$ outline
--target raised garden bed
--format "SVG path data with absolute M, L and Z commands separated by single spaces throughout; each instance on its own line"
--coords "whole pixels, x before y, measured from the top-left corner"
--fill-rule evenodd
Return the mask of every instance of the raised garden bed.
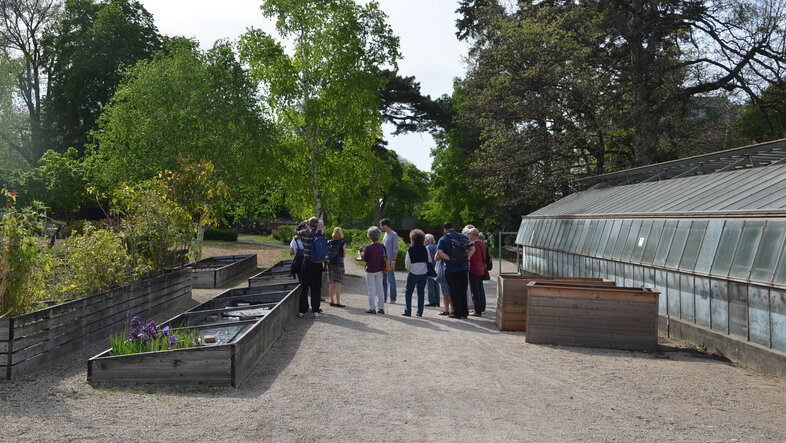
M 85 347 L 105 340 L 108 335 L 121 331 L 131 316 L 138 315 L 148 318 L 161 319 L 183 310 L 191 301 L 190 268 L 184 268 L 157 277 L 146 279 L 130 285 L 60 304 L 19 316 L 0 319 L 0 378 L 11 379 L 51 364 Z
M 285 326 L 297 313 L 299 292 L 297 284 L 285 282 L 278 284 L 273 283 L 262 286 L 227 290 L 216 297 L 191 309 L 164 323 L 172 328 L 197 328 L 202 336 L 209 335 L 216 337 L 216 343 L 206 343 L 199 347 L 124 355 L 112 356 L 108 350 L 88 360 L 88 382 L 228 385 L 236 387 L 249 375 L 283 331 Z
M 497 289 L 496 325 L 501 330 L 526 331 L 528 284 L 534 281 L 556 281 L 595 284 L 605 286 L 613 286 L 615 282 L 598 278 L 551 277 L 544 277 L 533 275 L 499 275 Z
M 237 281 L 238 278 L 253 271 L 257 266 L 257 256 L 253 254 L 242 255 L 222 256 L 208 258 L 191 265 L 192 273 L 192 286 L 195 288 L 218 288 L 226 286 Z
M 274 280 L 293 281 L 298 282 L 290 276 L 293 260 L 283 260 L 257 274 L 249 278 L 249 287 L 263 285 Z
M 658 312 L 658 301 L 659 293 L 650 289 L 572 285 L 568 283 L 533 281 L 528 286 L 526 342 L 531 343 L 651 351 L 657 350 Z

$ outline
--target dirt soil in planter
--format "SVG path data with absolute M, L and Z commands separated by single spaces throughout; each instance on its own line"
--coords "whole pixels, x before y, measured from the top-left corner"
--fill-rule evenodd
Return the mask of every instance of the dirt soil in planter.
M 440 308 L 427 308 L 422 318 L 402 316 L 405 273 L 398 272 L 399 304 L 386 304 L 386 315 L 368 315 L 365 282 L 360 278 L 346 277 L 342 308 L 325 306 L 321 320 L 293 318 L 267 356 L 239 389 L 145 385 L 92 387 L 86 383 L 86 359 L 107 347 L 102 345 L 73 356 L 61 365 L 9 382 L 0 382 L 0 441 L 126 440 L 181 441 L 472 441 L 786 441 L 786 380 L 768 376 L 665 341 L 660 352 L 650 353 L 526 344 L 523 333 L 497 331 L 492 316 L 496 301 L 493 281 L 486 285 L 489 312 L 482 317 L 456 321 L 438 315 Z M 216 256 L 240 251 L 216 247 L 209 251 Z M 213 290 L 196 290 L 195 298 L 207 297 Z

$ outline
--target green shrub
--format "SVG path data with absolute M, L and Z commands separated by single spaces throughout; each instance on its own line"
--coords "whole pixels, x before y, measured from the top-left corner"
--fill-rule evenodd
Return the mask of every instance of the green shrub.
M 98 229 L 86 225 L 84 234 L 73 236 L 63 242 L 63 255 L 56 260 L 57 280 L 55 291 L 58 300 L 71 299 L 90 295 L 128 284 L 138 277 L 142 277 L 137 273 L 146 269 L 136 270 L 123 242 L 121 235 L 109 229 Z
M 289 225 L 280 225 L 274 233 L 274 237 L 280 241 L 285 244 L 289 244 L 293 237 L 297 226 Z
M 233 242 L 237 241 L 238 236 L 238 232 L 232 229 L 222 229 L 207 227 L 204 234 L 204 240 L 209 240 L 224 241 Z
M 45 296 L 45 277 L 51 268 L 51 257 L 34 233 L 42 229 L 43 212 L 41 208 L 16 211 L 14 206 L 16 194 L 9 192 L 3 188 L 0 192 L 0 250 L 0 317 L 18 315 L 34 310 L 36 306 Z

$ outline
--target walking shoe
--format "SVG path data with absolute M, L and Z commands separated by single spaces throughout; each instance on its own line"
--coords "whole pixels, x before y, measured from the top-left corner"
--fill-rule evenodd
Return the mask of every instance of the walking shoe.
M 297 318 L 302 318 L 304 317 L 304 313 L 298 312 L 296 315 Z
M 346 305 L 337 303 L 336 302 L 335 307 L 342 308 L 346 307 Z
M 435 307 L 439 305 L 436 303 L 430 303 L 425 305 L 428 307 Z
M 422 317 L 422 313 L 417 313 L 417 315 L 416 313 L 417 317 Z
M 332 307 L 335 307 L 336 305 L 336 304 L 332 302 L 331 301 L 329 305 Z
M 372 309 L 371 309 L 364 311 L 368 314 L 376 314 L 376 311 Z
M 403 316 L 411 317 L 411 314 L 409 313 L 402 313 Z
M 463 317 L 459 316 L 458 316 L 454 314 L 451 314 L 447 317 L 456 319 L 460 319 Z
M 313 318 L 316 319 L 320 319 L 320 317 L 321 317 L 319 312 L 314 312 L 312 315 Z
M 385 314 L 385 313 L 384 309 L 381 309 L 377 311 L 377 314 Z
M 471 314 L 471 315 L 475 317 L 480 317 L 483 315 L 479 312 L 476 311 Z
M 448 311 L 444 311 L 440 313 L 438 314 L 440 315 L 450 315 L 450 312 Z

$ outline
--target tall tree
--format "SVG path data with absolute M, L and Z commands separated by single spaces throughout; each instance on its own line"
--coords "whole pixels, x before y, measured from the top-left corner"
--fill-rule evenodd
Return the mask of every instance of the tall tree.
M 137 0 L 67 0 L 62 16 L 45 40 L 46 47 L 45 56 L 50 59 L 49 91 L 44 108 L 44 118 L 46 126 L 51 132 L 51 148 L 61 151 L 71 146 L 81 150 L 88 141 L 88 133 L 97 128 L 98 117 L 114 93 L 124 71 L 140 60 L 147 59 L 156 51 L 161 49 L 161 39 L 154 24 L 153 18 Z
M 20 59 L 19 69 L 16 73 L 20 96 L 26 108 L 29 128 L 24 132 L 24 139 L 20 142 L 14 142 L 10 145 L 32 166 L 45 152 L 46 148 L 41 118 L 42 106 L 47 91 L 46 60 L 43 56 L 42 38 L 61 13 L 62 0 L 0 0 L 0 47 L 7 58 Z
M 18 70 L 18 60 L 12 60 L 0 51 L 0 187 L 8 184 L 8 171 L 23 167 L 27 161 L 20 155 L 19 148 L 24 142 L 26 130 L 24 115 L 20 111 L 15 104 L 18 93 L 16 74 Z
M 304 216 L 315 213 L 321 217 L 328 209 L 339 219 L 354 213 L 370 211 L 374 204 L 370 190 L 377 185 L 370 178 L 381 165 L 370 150 L 381 134 L 380 91 L 386 82 L 378 74 L 379 66 L 394 65 L 399 57 L 398 43 L 376 2 L 359 5 L 351 0 L 266 0 L 261 7 L 264 16 L 276 18 L 276 30 L 292 50 L 288 54 L 283 44 L 261 30 L 253 29 L 241 37 L 240 50 L 242 57 L 250 66 L 255 77 L 263 86 L 267 104 L 285 130 L 289 150 L 286 157 L 286 173 L 282 178 L 286 188 L 288 205 L 296 215 Z
M 267 178 L 280 168 L 276 161 L 278 147 L 277 132 L 272 123 L 264 118 L 258 105 L 256 88 L 247 71 L 241 66 L 229 44 L 220 43 L 205 53 L 197 49 L 196 43 L 180 39 L 172 41 L 166 51 L 158 54 L 150 61 L 141 61 L 129 70 L 101 117 L 98 130 L 94 135 L 98 147 L 87 160 L 101 188 L 108 191 L 125 181 L 138 182 L 154 177 L 162 170 L 176 170 L 178 157 L 182 154 L 190 155 L 195 161 L 206 160 L 214 164 L 216 177 L 228 185 L 234 208 L 229 208 L 239 216 L 246 209 L 265 210 L 266 199 L 279 190 L 276 182 Z

